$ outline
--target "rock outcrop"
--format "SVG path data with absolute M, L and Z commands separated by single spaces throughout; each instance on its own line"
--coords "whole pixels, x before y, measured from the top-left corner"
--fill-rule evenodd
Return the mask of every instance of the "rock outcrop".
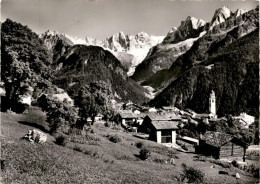
M 47 140 L 47 135 L 40 131 L 35 129 L 31 130 L 29 130 L 27 134 L 24 137 L 24 138 L 29 140 L 30 142 L 35 143 L 45 143 Z

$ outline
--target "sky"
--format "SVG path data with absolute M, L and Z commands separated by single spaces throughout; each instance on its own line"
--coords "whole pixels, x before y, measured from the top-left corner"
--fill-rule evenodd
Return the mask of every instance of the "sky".
M 260 3 L 255 0 L 4 0 L 0 0 L 1 4 L 1 23 L 8 18 L 12 20 L 28 26 L 36 33 L 42 33 L 48 30 L 55 30 L 61 33 L 68 34 L 72 36 L 83 37 L 90 37 L 98 39 L 103 39 L 121 31 L 127 34 L 136 34 L 142 31 L 157 36 L 165 36 L 172 27 L 178 27 L 184 19 L 190 16 L 202 19 L 209 22 L 213 16 L 216 9 L 226 6 L 234 12 L 238 8 L 249 10 L 253 9 Z

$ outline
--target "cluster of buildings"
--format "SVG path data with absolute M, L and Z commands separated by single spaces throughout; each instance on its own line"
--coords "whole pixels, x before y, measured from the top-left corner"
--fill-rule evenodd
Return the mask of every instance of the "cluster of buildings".
M 149 135 L 149 139 L 161 144 L 170 145 L 176 145 L 177 130 L 183 127 L 186 122 L 193 123 L 197 125 L 199 121 L 203 121 L 207 124 L 214 123 L 221 120 L 228 120 L 224 117 L 218 119 L 216 112 L 216 97 L 214 91 L 211 91 L 209 98 L 209 112 L 204 114 L 199 114 L 189 109 L 183 110 L 179 110 L 178 108 L 170 106 L 164 106 L 160 108 L 149 107 L 145 107 L 134 104 L 129 102 L 123 105 L 119 112 L 116 116 L 115 121 L 121 124 L 126 130 L 131 129 L 132 131 L 144 133 Z M 236 138 L 226 134 L 218 132 L 206 132 L 206 133 L 199 138 L 200 139 L 196 139 L 189 137 L 181 137 L 182 140 L 190 144 L 195 145 L 197 153 L 202 153 L 207 154 L 212 156 L 216 158 L 221 158 L 224 156 L 236 156 L 245 157 L 245 149 L 249 146 L 245 143 L 240 141 Z M 235 119 L 239 119 L 239 120 L 244 128 L 248 128 L 255 120 L 253 116 L 248 115 L 245 113 L 241 113 L 240 116 L 232 117 Z

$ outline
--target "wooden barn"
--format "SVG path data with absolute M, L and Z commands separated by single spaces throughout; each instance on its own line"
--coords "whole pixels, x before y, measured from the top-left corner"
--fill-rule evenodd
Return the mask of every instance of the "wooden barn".
M 199 145 L 196 148 L 196 153 L 204 154 L 204 155 L 208 156 L 212 156 L 217 159 L 230 158 L 235 157 L 239 157 L 243 159 L 244 162 L 245 160 L 246 150 L 248 146 L 246 143 L 231 135 L 223 133 L 217 132 L 208 131 L 203 135 L 199 141 Z

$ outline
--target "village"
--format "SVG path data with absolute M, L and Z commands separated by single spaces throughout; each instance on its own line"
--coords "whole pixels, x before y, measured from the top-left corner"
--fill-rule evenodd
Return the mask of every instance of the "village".
M 181 136 L 180 131 L 186 124 L 191 124 L 196 127 L 201 122 L 207 125 L 214 125 L 221 121 L 227 121 L 227 117 L 218 117 L 216 113 L 216 97 L 214 91 L 212 90 L 209 96 L 209 108 L 208 112 L 201 114 L 196 113 L 190 109 L 181 110 L 172 106 L 164 106 L 160 108 L 148 107 L 138 105 L 130 102 L 122 104 L 120 109 L 113 119 L 115 124 L 120 125 L 124 128 L 126 132 L 134 132 L 136 137 L 143 139 L 147 139 L 166 146 L 167 147 L 174 148 L 180 151 L 187 152 L 191 151 L 195 153 L 223 160 L 230 162 L 234 160 L 242 163 L 246 161 L 246 151 L 250 145 L 235 136 L 229 134 L 213 131 L 206 131 L 197 138 L 186 136 Z M 240 115 L 231 117 L 232 120 L 237 120 L 243 129 L 250 129 L 256 118 L 245 113 L 241 113 Z M 95 118 L 96 122 L 102 120 L 102 114 L 98 114 Z M 90 117 L 87 121 L 91 121 Z

